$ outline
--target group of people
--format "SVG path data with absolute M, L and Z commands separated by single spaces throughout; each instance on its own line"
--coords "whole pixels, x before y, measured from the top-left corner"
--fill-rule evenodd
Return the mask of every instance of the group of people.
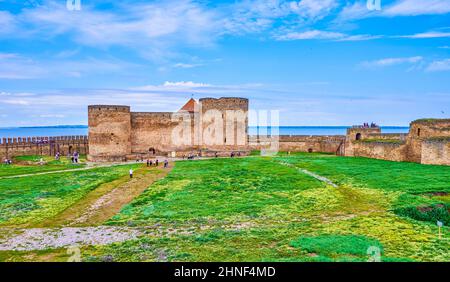
M 159 161 L 157 158 L 153 163 L 153 160 L 147 159 L 146 163 L 148 168 L 149 167 L 155 166 L 158 167 L 159 165 Z M 169 166 L 169 162 L 166 158 L 163 163 L 164 164 L 164 168 L 168 168 Z M 130 178 L 134 178 L 133 177 L 134 172 L 132 168 L 131 170 L 130 168 L 129 173 Z
M 378 126 L 376 123 L 372 122 L 369 124 L 370 123 L 365 123 L 363 124 L 363 128 L 377 128 Z
M 199 157 L 199 155 L 189 154 L 188 153 L 187 159 L 189 160 L 193 160 L 196 156 Z M 186 157 L 185 154 L 184 156 L 183 154 L 183 161 Z
M 157 158 L 154 163 L 152 160 L 148 159 L 147 160 L 147 167 L 150 167 L 154 165 L 157 166 L 159 166 L 159 161 Z
M 7 158 L 4 159 L 4 164 L 7 165 L 12 165 L 12 160 Z
M 158 167 L 159 165 L 159 159 L 156 159 L 153 163 L 153 160 L 147 159 L 147 167 L 155 166 Z M 168 159 L 164 160 L 163 165 L 164 163 L 164 168 L 167 168 L 169 164 L 168 160 L 166 160 Z
M 236 152 L 231 152 L 230 157 L 233 158 L 236 156 L 240 157 L 241 155 L 241 153 L 240 152 L 234 153 Z

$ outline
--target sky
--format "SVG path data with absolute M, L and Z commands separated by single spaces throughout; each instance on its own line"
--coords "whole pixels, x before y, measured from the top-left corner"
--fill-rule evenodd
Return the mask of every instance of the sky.
M 114 1 L 81 0 L 0 0 L 0 127 L 87 124 L 87 104 L 131 105 L 133 111 L 176 111 L 190 98 L 239 96 L 249 98 L 251 110 L 279 111 L 280 123 L 285 126 L 350 125 L 372 122 L 388 126 L 406 126 L 413 120 L 420 118 L 450 118 L 450 0 L 316 0 L 284 1 L 280 0 L 202 1 L 179 0 L 167 1 L 118 0 Z

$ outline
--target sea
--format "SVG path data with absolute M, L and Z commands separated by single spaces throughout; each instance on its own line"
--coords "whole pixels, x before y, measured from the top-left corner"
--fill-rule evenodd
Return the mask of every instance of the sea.
M 29 137 L 47 137 L 60 136 L 83 135 L 88 135 L 88 127 L 84 125 L 70 125 L 68 126 L 58 126 L 36 127 L 14 127 L 0 128 L 0 138 Z M 351 126 L 282 126 L 277 129 L 269 127 L 266 128 L 251 126 L 249 128 L 249 135 L 256 135 L 258 134 L 265 135 L 278 132 L 279 135 L 326 135 L 330 136 L 335 135 L 345 135 L 347 129 Z M 394 126 L 382 126 L 381 129 L 383 133 L 408 133 L 410 127 Z

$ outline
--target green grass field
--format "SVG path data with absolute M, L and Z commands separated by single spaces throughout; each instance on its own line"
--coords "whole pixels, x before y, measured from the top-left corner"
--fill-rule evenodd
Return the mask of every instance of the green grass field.
M 449 227 L 443 227 L 443 238 L 439 240 L 436 220 L 441 220 L 448 226 L 449 218 L 450 167 L 391 162 L 361 158 L 348 158 L 322 154 L 284 154 L 273 158 L 253 156 L 246 158 L 178 162 L 169 175 L 153 184 L 118 213 L 104 223 L 111 226 L 125 226 L 144 230 L 144 234 L 137 239 L 104 246 L 87 246 L 82 248 L 83 261 L 350 261 L 369 261 L 380 251 L 381 261 L 450 261 Z M 40 222 L 44 218 L 50 218 L 82 198 L 86 191 L 93 190 L 102 182 L 107 182 L 126 172 L 118 167 L 113 170 L 103 169 L 87 172 L 76 172 L 32 177 L 28 179 L 0 179 L 0 224 L 9 225 Z M 32 252 L 0 252 L 0 260 L 44 260 L 50 258 L 63 261 L 66 257 L 63 249 Z M 297 169 L 304 169 L 329 179 L 336 184 L 337 189 Z
M 72 164 L 70 159 L 64 156 L 61 157 L 60 160 L 55 160 L 54 157 L 44 156 L 21 156 L 13 159 L 13 165 L 0 164 L 0 178 L 3 177 L 19 175 L 30 174 L 41 172 L 57 171 L 62 170 L 67 170 L 81 168 L 85 166 L 86 158 L 85 156 L 80 156 L 79 163 L 77 164 Z M 41 157 L 44 161 L 43 165 L 39 164 Z
M 91 170 L 66 172 L 55 174 L 39 175 L 28 177 L 5 179 L 0 180 L 0 227 L 5 226 L 12 226 L 16 227 L 21 225 L 32 226 L 61 212 L 81 199 L 90 191 L 98 187 L 100 184 L 112 181 L 122 176 L 127 175 L 130 166 L 117 166 L 113 167 L 97 168 Z

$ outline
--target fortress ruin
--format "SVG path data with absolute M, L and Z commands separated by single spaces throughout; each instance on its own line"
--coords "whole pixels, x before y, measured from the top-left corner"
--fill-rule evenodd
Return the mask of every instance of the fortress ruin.
M 238 151 L 244 154 L 248 152 L 247 136 L 248 132 L 248 99 L 240 98 L 201 98 L 198 103 L 192 98 L 177 112 L 131 112 L 129 106 L 103 105 L 93 105 L 88 107 L 89 122 L 89 151 L 88 160 L 93 161 L 121 161 L 160 155 L 180 156 L 193 153 L 207 155 L 212 153 L 227 154 L 232 151 Z
M 192 98 L 177 112 L 131 112 L 129 106 L 109 105 L 93 105 L 88 107 L 89 127 L 89 136 L 41 137 L 3 138 L 0 142 L 0 158 L 9 158 L 22 155 L 54 155 L 57 151 L 66 156 L 76 151 L 82 154 L 88 154 L 88 160 L 96 162 L 133 160 L 157 156 L 186 156 L 190 154 L 198 154 L 204 156 L 229 156 L 231 152 L 238 152 L 244 156 L 252 150 L 265 150 L 276 143 L 278 151 L 303 152 L 322 152 L 345 156 L 365 157 L 393 161 L 415 162 L 425 164 L 450 165 L 450 119 L 421 119 L 411 122 L 408 134 L 384 134 L 379 127 L 354 126 L 348 129 L 346 135 L 326 136 L 303 136 L 299 135 L 281 136 L 256 136 L 248 135 L 248 122 L 249 100 L 242 98 L 201 98 L 198 103 Z

